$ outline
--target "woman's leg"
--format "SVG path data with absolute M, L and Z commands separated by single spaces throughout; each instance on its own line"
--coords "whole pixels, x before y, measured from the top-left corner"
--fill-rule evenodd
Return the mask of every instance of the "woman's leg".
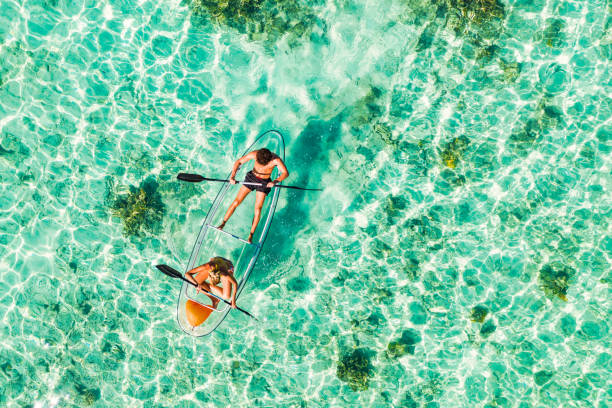
M 209 292 L 214 293 L 213 288 L 217 286 L 213 285 L 212 285 L 206 282 L 202 282 L 201 284 L 204 289 Z M 206 293 L 205 294 L 211 299 L 212 303 L 212 307 L 215 309 L 220 300 Z
M 240 205 L 244 199 L 252 190 L 244 186 L 241 186 L 240 190 L 239 190 L 235 199 L 230 206 L 227 211 L 224 217 L 222 223 L 218 227 L 219 229 L 223 229 L 226 223 L 233 214 L 238 205 Z
M 193 270 L 197 272 L 197 276 L 194 278 L 195 282 L 202 286 L 203 289 L 209 292 L 211 291 L 210 285 L 205 281 L 208 279 L 209 275 L 210 268 L 206 266 L 209 264 L 205 264 Z M 219 301 L 218 299 L 205 293 L 212 301 L 212 305 L 215 309 Z
M 210 284 L 211 292 L 220 297 L 224 299 L 229 300 L 231 295 L 231 287 L 232 283 L 227 279 L 226 278 L 222 278 L 222 286 L 211 285 Z

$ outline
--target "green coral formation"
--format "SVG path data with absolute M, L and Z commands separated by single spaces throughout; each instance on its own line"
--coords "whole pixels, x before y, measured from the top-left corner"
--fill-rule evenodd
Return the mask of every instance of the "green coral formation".
M 388 345 L 386 353 L 389 358 L 398 358 L 406 354 L 414 354 L 416 345 L 421 341 L 421 337 L 418 331 L 414 329 L 408 329 L 404 330 L 400 339 L 390 342 Z
M 310 8 L 296 1 L 286 0 L 275 1 L 271 0 L 183 0 L 197 19 L 209 19 L 215 23 L 229 27 L 249 36 L 253 40 L 262 40 L 274 42 L 285 34 L 291 35 L 290 41 L 310 34 L 319 20 Z
M 357 318 L 350 321 L 353 330 L 360 330 L 364 332 L 369 334 L 373 334 L 378 331 L 378 330 L 384 322 L 384 316 L 379 312 L 374 312 L 364 319 Z
M 523 65 L 516 62 L 509 62 L 500 57 L 499 62 L 499 66 L 503 73 L 503 80 L 508 83 L 512 83 L 516 81 L 520 75 L 521 70 Z
M 563 114 L 562 110 L 556 106 L 549 104 L 543 97 L 539 102 L 536 108 L 535 116 L 543 130 L 557 126 L 558 124 L 562 122 Z
M 539 284 L 547 297 L 552 298 L 557 297 L 567 302 L 567 290 L 569 289 L 570 279 L 574 276 L 576 272 L 573 268 L 555 262 L 544 265 L 540 271 L 538 278 Z
M 527 150 L 542 139 L 543 134 L 552 128 L 556 127 L 563 119 L 563 114 L 561 110 L 555 106 L 550 104 L 543 98 L 538 103 L 533 112 L 532 117 L 526 120 L 523 127 L 511 134 L 508 140 L 509 146 L 516 150 L 523 151 Z
M 31 149 L 21 141 L 19 136 L 3 131 L 0 135 L 0 157 L 15 165 L 17 163 L 25 161 L 31 154 Z
M 401 269 L 406 273 L 407 277 L 411 280 L 415 280 L 419 274 L 420 268 L 420 261 L 413 255 L 411 254 L 405 257 L 404 262 Z
M 483 325 L 480 330 L 480 335 L 485 338 L 487 337 L 494 332 L 495 332 L 496 328 L 497 328 L 492 319 L 488 319 Z
M 388 304 L 392 302 L 393 300 L 394 294 L 391 290 L 384 288 L 373 287 L 371 291 L 372 296 L 373 300 L 377 303 L 381 303 Z
M 348 121 L 353 128 L 358 128 L 367 124 L 373 123 L 372 130 L 387 144 L 393 144 L 391 132 L 387 125 L 376 120 L 381 117 L 384 112 L 384 101 L 382 100 L 385 93 L 385 89 L 374 86 L 370 86 L 367 92 L 363 97 L 356 101 L 354 105 L 350 109 L 350 116 Z
M 546 27 L 542 33 L 537 39 L 541 40 L 549 47 L 558 47 L 562 46 L 565 39 L 564 37 L 563 30 L 565 27 L 565 22 L 560 19 L 548 19 Z
M 414 354 L 414 347 L 408 346 L 398 341 L 393 341 L 388 344 L 387 351 L 387 356 L 390 358 L 395 358 L 400 357 L 408 353 Z
M 441 26 L 453 31 L 455 35 L 460 36 L 480 49 L 478 58 L 488 58 L 496 51 L 496 47 L 490 43 L 502 34 L 504 27 L 503 23 L 506 13 L 503 3 L 499 0 L 438 0 L 431 2 L 427 2 L 420 0 L 403 0 L 407 10 L 405 18 L 409 23 L 424 27 L 416 46 L 416 51 L 422 51 L 431 47 L 434 42 L 436 34 Z
M 90 406 L 100 399 L 101 395 L 100 389 L 96 388 L 90 388 L 85 385 L 79 383 L 75 383 L 75 389 L 78 394 L 78 396 L 86 406 Z
M 461 137 L 455 138 L 446 144 L 440 154 L 443 164 L 447 167 L 451 168 L 455 168 L 458 162 L 467 148 L 470 142 L 468 138 L 462 135 Z
M 397 218 L 401 217 L 405 212 L 407 208 L 409 203 L 407 199 L 400 195 L 390 195 L 386 198 L 383 210 L 387 217 L 388 221 L 391 223 L 397 221 Z
M 480 36 L 487 37 L 495 37 L 500 33 L 502 28 L 500 23 L 496 28 L 494 24 L 499 23 L 505 18 L 505 12 L 503 4 L 498 0 L 446 0 L 445 2 L 449 12 L 447 23 L 455 32 L 457 35 L 467 31 L 477 31 Z
M 448 2 L 449 6 L 460 12 L 463 17 L 475 22 L 480 23 L 494 19 L 502 19 L 505 15 L 503 4 L 498 0 L 451 0 Z
M 111 210 L 113 215 L 122 219 L 124 226 L 124 235 L 130 235 L 137 236 L 141 235 L 144 230 L 153 233 L 159 231 L 165 210 L 165 208 L 158 190 L 158 184 L 152 180 L 147 180 L 141 184 L 138 188 L 130 186 L 128 194 L 119 196 L 111 206 Z
M 375 135 L 377 135 L 385 144 L 394 148 L 399 148 L 399 143 L 398 139 L 394 137 L 390 128 L 388 125 L 382 122 L 378 121 L 373 125 L 372 129 Z
M 364 348 L 360 349 L 356 349 L 352 352 L 343 355 L 337 365 L 337 377 L 348 384 L 354 391 L 363 391 L 368 389 L 369 385 L 369 380 L 374 374 L 374 368 L 370 360 L 371 352 Z
M 483 323 L 485 319 L 488 314 L 488 310 L 486 307 L 478 305 L 473 308 L 471 312 L 470 318 L 473 322 L 482 323 Z
M 526 150 L 528 149 L 541 139 L 541 134 L 542 128 L 538 121 L 533 118 L 529 118 L 526 122 L 524 126 L 519 131 L 512 133 L 508 140 L 508 143 L 511 148 L 519 150 Z
M 548 371 L 544 370 L 540 370 L 534 374 L 534 381 L 536 385 L 541 386 L 547 383 L 553 376 L 553 372 Z

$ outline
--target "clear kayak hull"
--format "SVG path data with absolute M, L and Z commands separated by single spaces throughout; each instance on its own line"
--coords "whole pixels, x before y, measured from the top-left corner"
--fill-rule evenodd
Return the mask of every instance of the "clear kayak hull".
M 234 276 L 238 283 L 237 300 L 256 262 L 266 237 L 277 205 L 280 189 L 274 187 L 264 202 L 259 223 L 251 245 L 246 241 L 251 225 L 255 192 L 251 192 L 238 208 L 223 230 L 215 228 L 220 224 L 227 209 L 235 198 L 242 184 L 223 183 L 204 221 L 197 238 L 187 266 L 187 271 L 207 262 L 213 257 L 220 256 L 231 260 L 234 265 Z M 177 317 L 180 327 L 188 334 L 199 337 L 212 333 L 223 321 L 231 309 L 227 304 L 220 302 L 215 310 L 210 309 L 211 300 L 205 294 L 196 294 L 195 287 L 183 282 L 177 305 Z M 280 132 L 273 130 L 262 133 L 243 154 L 266 147 L 284 160 L 284 141 Z M 243 180 L 246 174 L 253 167 L 248 163 L 236 173 L 236 180 Z M 271 176 L 276 177 L 278 169 Z

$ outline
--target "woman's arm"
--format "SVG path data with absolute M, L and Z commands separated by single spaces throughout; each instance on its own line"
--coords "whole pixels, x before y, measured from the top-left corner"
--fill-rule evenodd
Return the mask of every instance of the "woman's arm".
M 236 298 L 237 286 L 237 282 L 233 276 L 228 276 L 229 279 L 232 285 L 232 291 L 231 306 L 232 308 L 236 308 Z
M 199 283 L 196 280 L 194 275 L 195 275 L 203 271 L 208 267 L 208 263 L 199 266 L 191 270 L 186 272 L 185 275 L 186 279 L 190 281 L 195 284 L 198 288 L 200 287 Z
M 230 182 L 235 185 L 235 176 L 237 172 L 241 165 L 253 159 L 255 159 L 256 155 L 256 151 L 253 151 L 242 157 L 235 162 L 233 166 L 232 171 L 230 178 Z

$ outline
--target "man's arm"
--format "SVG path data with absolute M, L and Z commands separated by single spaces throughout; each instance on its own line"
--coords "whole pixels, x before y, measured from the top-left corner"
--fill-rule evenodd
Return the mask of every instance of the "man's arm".
M 274 180 L 272 182 L 268 183 L 268 187 L 272 187 L 275 184 L 279 183 L 288 177 L 289 173 L 284 163 L 281 158 L 276 158 L 274 164 L 278 167 L 280 171 L 280 175 Z
M 230 178 L 230 182 L 232 182 L 232 184 L 235 184 L 235 176 L 237 172 L 241 165 L 251 160 L 255 159 L 256 155 L 256 151 L 253 151 L 242 157 L 235 162 L 233 166 L 232 171 Z

